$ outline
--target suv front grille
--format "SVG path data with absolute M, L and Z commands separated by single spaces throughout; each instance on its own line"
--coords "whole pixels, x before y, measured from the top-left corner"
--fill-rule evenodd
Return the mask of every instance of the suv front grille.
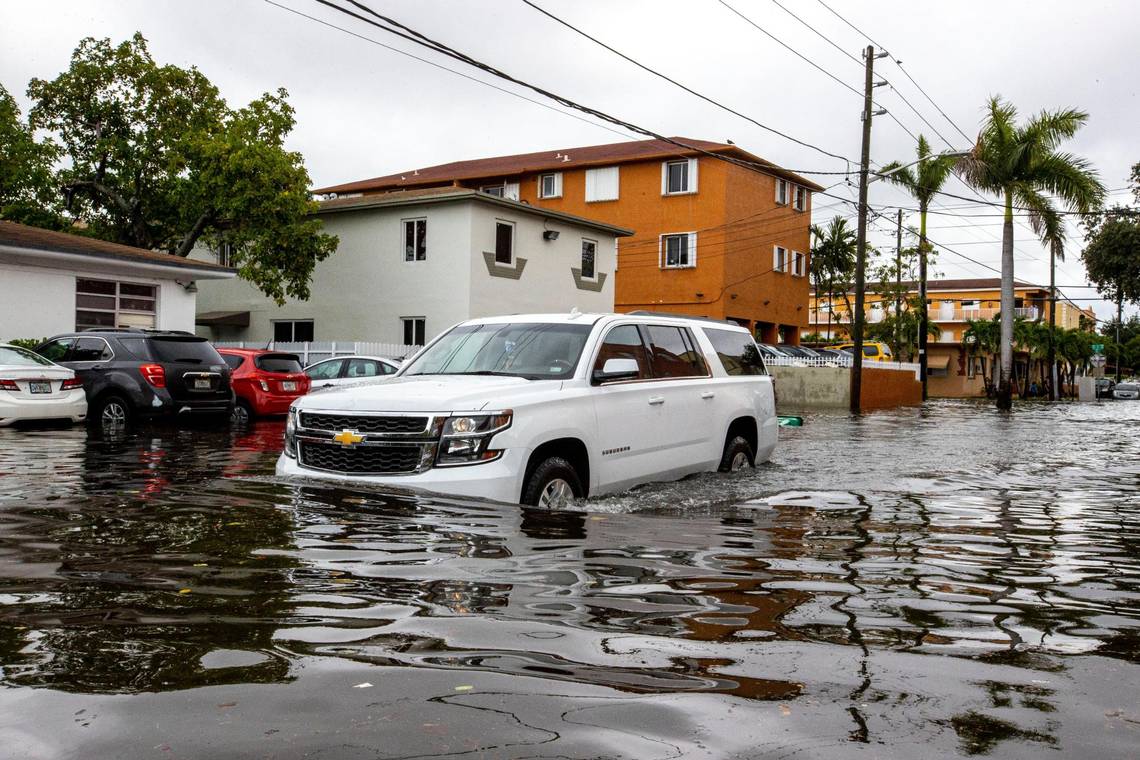
M 321 443 L 302 440 L 299 444 L 299 464 L 306 467 L 353 475 L 373 475 L 414 473 L 417 469 L 424 455 L 425 444 L 415 443 L 374 446 L 359 445 L 351 448 L 332 443 Z
M 311 429 L 333 431 L 349 429 L 362 433 L 371 433 L 376 434 L 393 433 L 410 434 L 427 432 L 429 418 L 424 416 L 384 416 L 342 415 L 322 413 L 309 413 L 303 412 L 301 416 L 301 427 Z

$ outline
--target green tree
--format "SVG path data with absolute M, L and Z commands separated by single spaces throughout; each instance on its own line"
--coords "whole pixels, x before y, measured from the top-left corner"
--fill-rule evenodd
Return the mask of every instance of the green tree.
M 57 228 L 61 226 L 56 196 L 52 188 L 53 164 L 59 149 L 49 140 L 36 140 L 33 129 L 22 119 L 17 102 L 4 87 L 0 84 L 0 218 L 44 227 Z
M 1114 301 L 1117 306 L 1116 327 L 1122 326 L 1122 312 L 1124 301 L 1135 303 L 1140 300 L 1140 217 L 1130 214 L 1110 216 L 1103 221 L 1088 240 L 1082 256 L 1089 280 L 1097 286 L 1098 292 Z M 1127 342 L 1119 335 L 1119 331 L 1115 331 L 1114 345 Z M 1116 376 L 1119 381 L 1121 374 L 1121 361 L 1116 361 Z
M 981 359 L 983 383 L 986 389 L 987 396 L 992 395 L 994 391 L 993 372 L 1000 349 L 1000 323 L 997 317 L 989 320 L 967 320 L 966 327 L 963 332 L 963 340 L 970 358 L 977 357 Z
M 1000 371 L 996 395 L 999 409 L 1012 408 L 1012 373 L 1014 329 L 1014 206 L 1027 210 L 1031 227 L 1044 240 L 1051 241 L 1062 237 L 1062 219 L 1053 198 L 1058 198 L 1067 208 L 1086 212 L 1102 203 L 1105 189 L 1086 160 L 1057 149 L 1062 141 L 1072 137 L 1087 120 L 1087 113 L 1074 109 L 1044 111 L 1018 126 L 1016 108 L 994 96 L 988 103 L 988 114 L 973 150 L 957 167 L 969 183 L 980 190 L 1000 195 L 1004 203 L 1002 259 Z
M 30 127 L 49 131 L 60 144 L 68 165 L 56 176 L 71 214 L 85 222 L 89 235 L 186 257 L 198 243 L 216 244 L 223 240 L 231 244 L 239 274 L 280 303 L 286 296 L 307 299 L 312 269 L 335 249 L 336 237 L 321 233 L 321 222 L 311 214 L 317 207 L 308 190 L 310 180 L 299 154 L 285 149 L 284 140 L 294 126 L 294 114 L 284 90 L 266 94 L 240 109 L 230 109 L 215 87 L 198 69 L 156 64 L 141 33 L 116 46 L 109 40 L 83 39 L 74 52 L 68 69 L 52 80 L 33 79 L 27 92 L 35 103 L 29 114 Z
M 847 313 L 850 318 L 852 311 L 848 296 L 854 275 L 856 252 L 856 233 L 847 227 L 847 220 L 836 215 L 825 228 L 812 224 L 811 231 L 814 241 L 811 251 L 811 276 L 818 304 L 823 294 L 827 295 L 828 328 L 827 333 L 829 341 L 834 339 L 831 324 L 836 293 L 842 293 L 847 306 Z

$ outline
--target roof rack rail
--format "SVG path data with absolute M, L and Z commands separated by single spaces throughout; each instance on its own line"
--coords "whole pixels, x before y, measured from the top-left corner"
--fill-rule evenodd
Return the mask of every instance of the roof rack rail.
M 82 330 L 79 332 L 108 332 L 113 333 L 136 332 L 142 332 L 142 329 L 138 328 L 108 327 L 89 327 Z
M 707 322 L 743 328 L 743 326 L 731 320 L 684 314 L 667 312 L 659 312 L 644 310 L 636 310 L 628 313 L 629 315 L 672 318 L 683 319 Z

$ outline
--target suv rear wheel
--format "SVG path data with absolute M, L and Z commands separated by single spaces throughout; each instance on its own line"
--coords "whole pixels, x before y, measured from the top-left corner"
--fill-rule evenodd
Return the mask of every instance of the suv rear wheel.
M 718 470 L 722 472 L 731 472 L 740 470 L 753 465 L 754 461 L 754 453 L 748 441 L 743 436 L 735 436 L 727 441 Z
M 579 476 L 574 468 L 567 460 L 560 457 L 550 457 L 535 467 L 524 487 L 522 503 L 540 507 L 555 508 L 568 506 L 573 500 L 582 496 L 583 490 Z
M 105 430 L 123 429 L 130 423 L 132 412 L 130 405 L 124 398 L 116 394 L 109 394 L 98 399 L 89 412 L 88 419 L 91 423 Z

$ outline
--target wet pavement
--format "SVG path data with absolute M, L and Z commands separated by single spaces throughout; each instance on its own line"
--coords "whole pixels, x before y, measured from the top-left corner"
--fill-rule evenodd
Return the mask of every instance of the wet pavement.
M 582 511 L 551 512 L 447 498 L 278 482 L 272 475 L 282 425 L 262 422 L 249 431 L 154 428 L 117 440 L 89 439 L 85 430 L 0 431 L 0 757 L 67 758 L 691 758 L 1138 757 L 1140 744 L 1140 402 L 1023 406 L 1010 418 L 973 403 L 943 402 L 862 417 L 811 415 L 802 429 L 784 429 L 774 461 L 750 473 L 703 476 L 582 504 Z

